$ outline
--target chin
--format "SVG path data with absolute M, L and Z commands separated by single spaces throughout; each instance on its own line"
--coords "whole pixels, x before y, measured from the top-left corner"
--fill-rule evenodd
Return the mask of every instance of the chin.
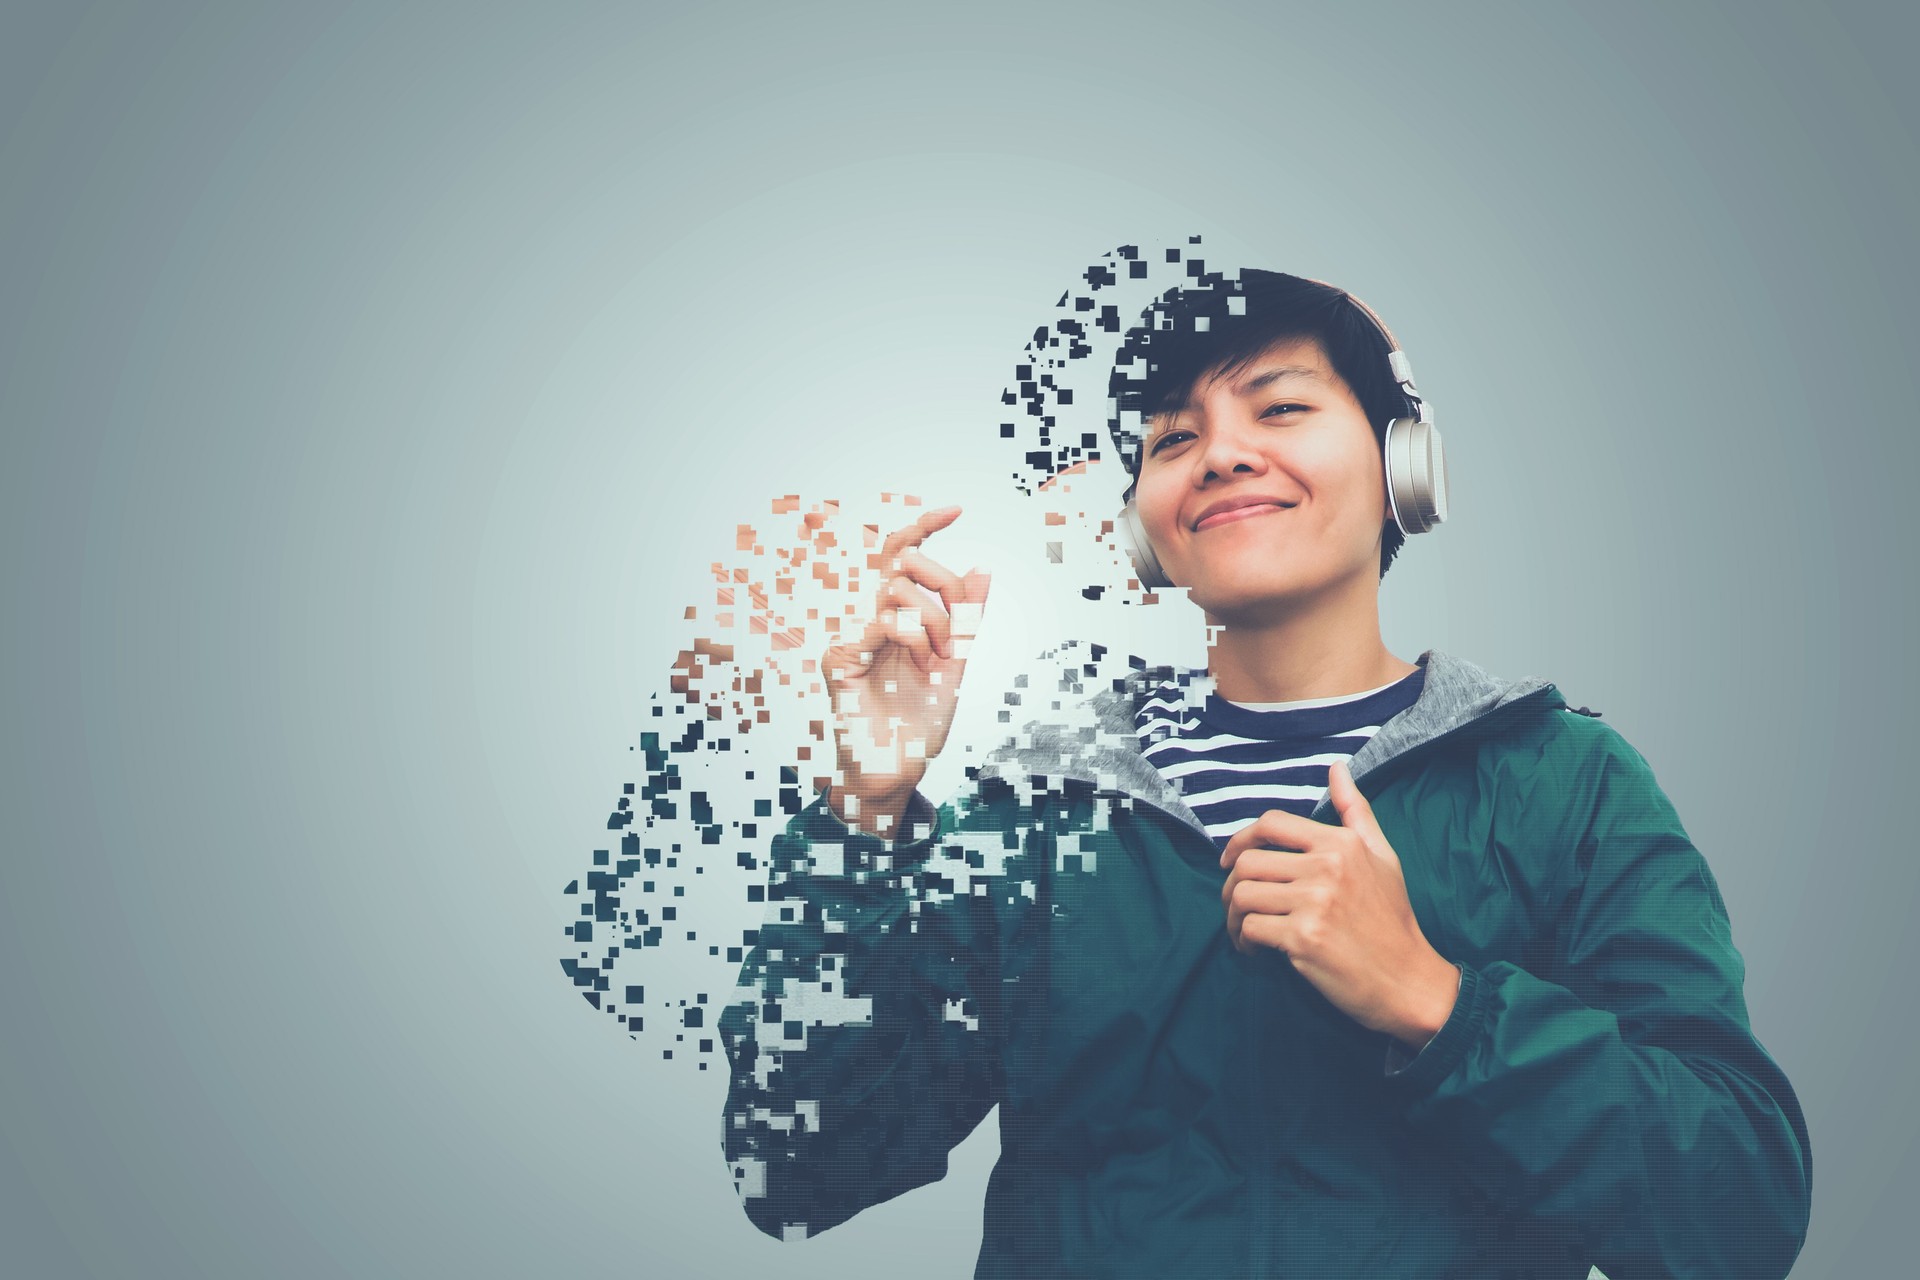
M 1292 603 L 1309 599 L 1316 594 L 1316 584 L 1291 576 L 1240 577 L 1229 583 L 1211 582 L 1199 584 L 1189 590 L 1189 598 L 1206 612 L 1223 622 L 1230 622 L 1237 618 L 1251 618 L 1276 609 L 1286 610 Z

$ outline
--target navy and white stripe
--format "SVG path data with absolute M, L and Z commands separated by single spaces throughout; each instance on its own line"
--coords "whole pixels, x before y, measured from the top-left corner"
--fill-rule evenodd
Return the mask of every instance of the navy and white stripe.
M 1233 833 L 1268 809 L 1281 808 L 1307 817 L 1327 792 L 1332 763 L 1350 759 L 1389 719 L 1416 703 L 1426 675 L 1424 665 L 1398 681 L 1356 694 L 1279 703 L 1239 703 L 1218 696 L 1205 669 L 1190 670 L 1162 683 L 1137 711 L 1135 721 L 1145 757 L 1176 787 L 1222 850 Z

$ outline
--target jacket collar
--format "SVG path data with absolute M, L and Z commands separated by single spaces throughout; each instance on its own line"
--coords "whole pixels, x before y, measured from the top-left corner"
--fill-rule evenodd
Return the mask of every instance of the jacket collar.
M 1175 677 L 1173 667 L 1161 666 L 1132 671 L 1088 699 L 1072 719 L 1035 721 L 978 766 L 978 777 L 1037 776 L 1085 781 L 1101 791 L 1121 791 L 1151 803 L 1204 833 L 1204 826 L 1179 793 L 1142 754 L 1134 720 L 1141 705 Z M 1497 709 L 1537 693 L 1546 706 L 1565 705 L 1551 681 L 1536 677 L 1508 680 L 1490 674 L 1475 664 L 1430 648 L 1416 660 L 1426 670 L 1422 690 L 1415 704 L 1390 719 L 1354 756 L 1349 765 L 1356 784 L 1384 764 L 1436 738 L 1469 725 Z M 1064 657 L 1061 689 L 1078 687 L 1083 668 Z M 1324 796 L 1311 815 L 1324 822 L 1332 806 Z M 1085 675 L 1092 675 L 1096 664 L 1086 664 Z M 1072 653 L 1071 643 L 1058 652 Z
M 1429 648 L 1416 661 L 1427 670 L 1421 693 L 1414 705 L 1387 721 L 1348 763 L 1356 783 L 1383 764 L 1427 742 L 1468 725 L 1495 710 L 1544 690 L 1542 703 L 1565 705 L 1553 683 L 1537 676 L 1511 680 L 1493 676 L 1475 664 Z M 1311 815 L 1318 821 L 1331 809 L 1331 802 L 1323 797 Z

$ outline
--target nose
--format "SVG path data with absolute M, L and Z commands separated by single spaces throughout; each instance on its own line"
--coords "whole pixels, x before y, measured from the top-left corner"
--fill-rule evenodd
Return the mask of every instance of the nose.
M 1259 438 L 1255 425 L 1245 421 L 1244 410 L 1236 413 L 1232 405 L 1206 405 L 1201 426 L 1202 447 L 1194 451 L 1194 484 L 1199 485 L 1211 483 L 1230 473 L 1263 474 L 1270 464 L 1258 447 Z

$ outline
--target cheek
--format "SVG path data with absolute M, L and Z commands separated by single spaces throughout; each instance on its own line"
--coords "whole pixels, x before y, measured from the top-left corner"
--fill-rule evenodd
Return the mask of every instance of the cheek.
M 1376 460 L 1345 454 L 1308 478 L 1316 511 L 1309 524 L 1316 538 L 1331 551 L 1336 547 L 1371 545 L 1383 522 L 1390 518 L 1383 466 Z
M 1366 450 L 1344 455 L 1339 461 L 1343 502 L 1342 510 L 1351 509 L 1362 522 L 1370 522 L 1374 514 L 1385 514 L 1387 503 L 1386 476 L 1383 458 L 1369 446 Z
M 1150 537 L 1159 542 L 1171 538 L 1176 531 L 1177 502 L 1156 485 L 1144 483 L 1137 488 L 1134 501 L 1136 510 Z

